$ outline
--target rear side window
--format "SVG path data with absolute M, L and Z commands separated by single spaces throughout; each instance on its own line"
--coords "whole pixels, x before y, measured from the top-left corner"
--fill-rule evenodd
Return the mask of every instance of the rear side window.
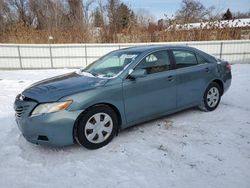
M 197 60 L 199 65 L 200 64 L 208 63 L 208 61 L 204 59 L 204 58 L 197 54 L 196 53 Z
M 198 64 L 196 57 L 197 56 L 193 53 L 188 51 L 180 50 L 173 50 L 173 54 L 175 59 L 176 65 L 177 68 L 181 68 L 186 67 L 193 66 Z
M 168 52 L 164 50 L 165 51 L 160 51 L 152 53 L 144 58 L 137 66 L 135 69 L 145 69 L 147 73 L 147 74 L 151 74 L 165 71 L 170 70 L 170 61 L 169 57 Z

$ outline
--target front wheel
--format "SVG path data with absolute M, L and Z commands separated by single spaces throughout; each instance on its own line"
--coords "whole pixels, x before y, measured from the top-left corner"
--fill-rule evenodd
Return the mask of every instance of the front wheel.
M 102 105 L 104 106 L 99 106 L 93 107 L 90 109 L 85 112 L 87 113 L 82 114 L 82 115 L 79 120 L 75 131 L 75 135 L 74 135 L 77 142 L 81 145 L 89 149 L 97 149 L 104 146 L 110 142 L 113 138 L 116 132 L 118 126 L 118 122 L 116 112 L 115 114 L 114 110 L 107 106 Z
M 212 111 L 216 109 L 220 102 L 221 98 L 221 89 L 219 85 L 216 83 L 214 82 L 210 84 L 209 85 L 206 90 L 204 94 L 202 103 L 199 107 L 201 110 L 206 111 Z

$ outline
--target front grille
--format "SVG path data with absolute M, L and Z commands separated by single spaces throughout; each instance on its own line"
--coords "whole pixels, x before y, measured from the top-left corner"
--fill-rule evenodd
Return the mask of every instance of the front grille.
M 30 109 L 30 105 L 26 105 L 24 106 L 17 106 L 15 109 L 16 115 L 19 119 L 20 118 L 25 114 L 26 114 L 26 112 Z
M 20 118 L 29 116 L 31 112 L 38 103 L 34 100 L 30 98 L 24 97 L 23 96 L 23 100 L 20 100 L 20 96 L 21 95 L 17 96 L 14 106 L 15 113 L 17 118 Z
M 16 116 L 20 118 L 22 116 L 23 112 L 23 107 L 18 107 L 15 109 L 16 115 Z

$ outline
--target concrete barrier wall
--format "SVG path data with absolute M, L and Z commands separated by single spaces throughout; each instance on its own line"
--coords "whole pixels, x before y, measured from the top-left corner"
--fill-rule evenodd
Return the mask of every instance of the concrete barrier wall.
M 69 68 L 84 67 L 109 52 L 115 50 L 130 47 L 144 45 L 155 45 L 159 44 L 178 45 L 185 45 L 194 47 L 213 55 L 226 60 L 233 64 L 234 63 L 250 63 L 250 40 L 236 40 L 232 41 L 211 41 L 175 42 L 153 43 L 127 43 L 105 44 L 36 44 L 0 44 L 0 69 L 25 69 L 48 68 Z

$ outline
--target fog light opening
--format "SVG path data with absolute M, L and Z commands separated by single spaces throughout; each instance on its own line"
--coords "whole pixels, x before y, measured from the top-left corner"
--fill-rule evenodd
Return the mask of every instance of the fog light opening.
M 47 136 L 39 135 L 38 138 L 38 140 L 44 141 L 48 141 L 48 137 Z

